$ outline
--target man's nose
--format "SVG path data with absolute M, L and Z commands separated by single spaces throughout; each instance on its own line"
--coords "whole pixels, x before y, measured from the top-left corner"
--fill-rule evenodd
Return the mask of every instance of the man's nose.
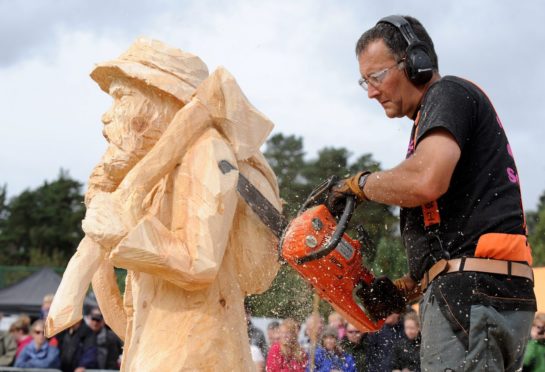
M 368 94 L 368 98 L 372 99 L 375 98 L 380 95 L 380 91 L 372 84 L 368 84 L 368 88 L 367 92 Z

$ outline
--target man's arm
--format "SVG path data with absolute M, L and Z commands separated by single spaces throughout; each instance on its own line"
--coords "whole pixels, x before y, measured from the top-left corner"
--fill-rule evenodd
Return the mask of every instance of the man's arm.
M 10 334 L 4 334 L 1 341 L 3 345 L 4 354 L 0 356 L 0 366 L 9 366 L 14 360 L 17 348 L 17 344 L 13 338 Z
M 447 191 L 450 184 L 451 177 L 461 154 L 461 149 L 451 133 L 443 129 L 435 129 L 421 140 L 413 155 L 392 169 L 373 173 L 369 176 L 363 190 L 367 199 L 380 203 L 405 207 L 416 207 L 437 199 Z

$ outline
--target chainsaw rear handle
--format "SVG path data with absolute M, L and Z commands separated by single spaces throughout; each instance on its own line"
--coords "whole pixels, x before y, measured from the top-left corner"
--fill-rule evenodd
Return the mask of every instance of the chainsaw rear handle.
M 356 202 L 355 196 L 348 196 L 346 199 L 346 204 L 343 212 L 340 218 L 336 228 L 331 238 L 328 243 L 318 250 L 307 255 L 303 257 L 296 259 L 296 264 L 303 264 L 315 260 L 319 259 L 327 255 L 336 249 L 344 234 L 346 230 L 355 208 Z

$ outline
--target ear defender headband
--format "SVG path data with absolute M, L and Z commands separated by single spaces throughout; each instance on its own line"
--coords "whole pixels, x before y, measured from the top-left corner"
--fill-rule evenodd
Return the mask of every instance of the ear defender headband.
M 418 39 L 411 26 L 406 19 L 400 16 L 393 15 L 381 19 L 376 23 L 386 23 L 395 26 L 401 33 L 408 44 L 406 49 L 405 70 L 406 75 L 411 82 L 416 86 L 423 85 L 431 79 L 433 74 L 433 64 L 430 55 L 428 46 Z

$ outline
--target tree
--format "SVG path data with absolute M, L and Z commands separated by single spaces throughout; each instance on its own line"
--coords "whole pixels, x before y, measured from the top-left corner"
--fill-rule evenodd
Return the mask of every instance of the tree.
M 55 265 L 66 264 L 83 236 L 81 224 L 85 211 L 81 189 L 83 184 L 70 178 L 69 173 L 61 169 L 57 180 L 50 183 L 46 182 L 35 190 L 26 190 L 10 200 L 5 209 L 0 228 L 0 247 L 4 253 L 0 259 L 0 264 L 44 264 L 44 257 L 52 258 Z
M 276 175 L 280 189 L 280 197 L 285 201 L 284 210 L 284 214 L 288 219 L 294 216 L 306 197 L 308 188 L 307 182 L 303 177 L 301 172 L 305 164 L 302 138 L 293 136 L 285 136 L 281 134 L 276 134 L 268 140 L 264 154 Z
M 545 266 L 545 191 L 541 196 L 536 213 L 528 213 L 529 241 L 532 248 L 533 262 L 534 266 Z

